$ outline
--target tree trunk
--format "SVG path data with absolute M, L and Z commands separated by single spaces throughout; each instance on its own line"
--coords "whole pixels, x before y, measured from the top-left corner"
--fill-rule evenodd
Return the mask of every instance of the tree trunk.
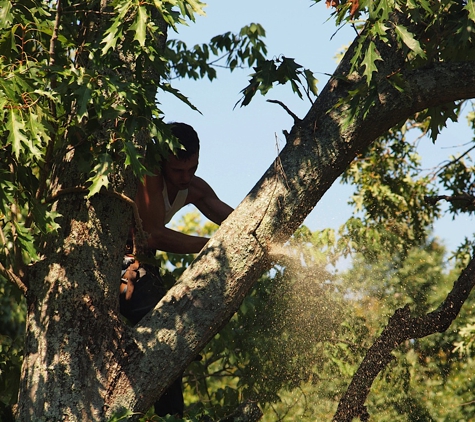
M 18 420 L 27 421 L 44 414 L 44 420 L 96 421 L 107 419 L 115 411 L 126 408 L 136 412 L 146 411 L 162 392 L 230 318 L 257 279 L 272 264 L 272 247 L 286 241 L 357 154 L 388 129 L 417 111 L 451 101 L 475 96 L 475 68 L 472 63 L 436 63 L 432 68 L 405 72 L 407 85 L 404 93 L 395 91 L 384 77 L 399 69 L 400 63 L 392 63 L 390 53 L 378 75 L 381 82 L 375 103 L 365 117 L 356 117 L 346 129 L 342 129 L 342 110 L 334 107 L 361 79 L 347 73 L 352 52 L 351 48 L 338 69 L 304 119 L 296 122 L 287 138 L 287 144 L 277 159 L 235 211 L 224 223 L 180 280 L 149 315 L 134 327 L 125 327 L 118 317 L 117 294 L 122 249 L 131 212 L 126 202 L 101 194 L 89 200 L 79 195 L 65 195 L 57 205 L 63 217 L 61 233 L 46 247 L 45 258 L 35 269 L 30 290 L 26 342 Z
M 41 416 L 48 420 L 66 420 L 97 421 L 102 419 L 104 414 L 104 399 L 111 389 L 110 380 L 120 368 L 125 354 L 123 344 L 124 328 L 118 317 L 118 282 L 123 251 L 123 242 L 117 240 L 126 237 L 124 230 L 131 208 L 118 199 L 104 198 L 99 195 L 86 202 L 83 195 L 74 194 L 63 197 L 58 211 L 72 218 L 63 218 L 61 231 L 55 242 L 45 251 L 46 259 L 37 265 L 30 277 L 25 351 L 19 401 L 19 420 L 34 420 Z

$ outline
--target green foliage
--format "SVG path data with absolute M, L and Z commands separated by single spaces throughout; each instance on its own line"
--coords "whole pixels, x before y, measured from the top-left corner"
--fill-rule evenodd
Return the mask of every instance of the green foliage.
M 28 266 L 42 258 L 46 236 L 52 236 L 58 228 L 58 214 L 53 207 L 57 187 L 85 189 L 89 197 L 111 187 L 113 176 L 124 173 L 124 167 L 131 167 L 136 176 L 141 177 L 155 168 L 164 154 L 176 147 L 177 143 L 164 123 L 157 96 L 163 92 L 171 93 L 192 107 L 188 99 L 169 83 L 181 65 L 212 70 L 210 61 L 214 55 L 226 55 L 228 68 L 250 65 L 265 55 L 264 30 L 258 23 L 243 27 L 238 36 L 230 33 L 213 38 L 209 44 L 202 47 L 210 53 L 206 56 L 187 52 L 174 41 L 165 46 L 164 22 L 176 30 L 203 12 L 204 3 L 198 0 L 179 0 L 143 2 L 134 0 L 103 2 L 95 0 L 84 2 L 46 2 L 38 0 L 0 0 L 0 144 L 0 301 L 4 312 L 0 313 L 1 336 L 0 353 L 0 405 L 5 409 L 16 400 L 21 353 L 17 340 L 22 334 L 25 313 L 23 301 L 18 305 L 20 293 L 16 287 L 8 287 L 3 276 L 14 274 L 21 276 Z M 70 168 L 77 169 L 81 176 L 68 178 Z M 186 61 L 187 54 L 195 60 L 191 63 Z
M 11 414 L 11 406 L 16 403 L 18 392 L 21 366 L 23 354 L 23 337 L 25 326 L 26 310 L 26 306 L 24 298 L 18 288 L 5 279 L 0 276 L 0 386 L 0 420 L 4 421 L 13 420 Z
M 457 157 L 451 157 L 451 160 L 443 168 L 439 173 L 442 186 L 457 199 L 450 202 L 449 211 L 455 215 L 462 213 L 474 214 L 475 206 L 473 198 L 475 197 L 475 186 L 474 165 L 473 160 L 469 154 L 461 154 Z
M 392 131 L 359 156 L 344 175 L 343 182 L 356 186 L 352 201 L 357 213 L 337 233 L 330 229 L 312 233 L 307 227 L 300 227 L 282 252 L 279 265 L 262 278 L 236 315 L 203 352 L 203 361 L 193 363 L 187 375 L 187 398 L 191 415 L 205 415 L 215 419 L 230 413 L 238 404 L 247 399 L 255 400 L 264 411 L 264 420 L 330 420 L 335 411 L 338 401 L 366 352 L 396 309 L 409 304 L 415 316 L 434 310 L 444 299 L 460 269 L 449 270 L 444 249 L 437 241 L 430 238 L 432 222 L 440 215 L 437 207 L 425 197 L 435 195 L 436 181 L 460 179 L 460 188 L 471 192 L 470 145 L 462 158 L 452 161 L 437 174 L 446 175 L 438 179 L 421 171 L 416 146 L 406 140 L 408 127 L 413 126 L 427 132 L 424 119 L 418 119 Z M 469 420 L 472 409 L 470 394 L 473 384 L 472 378 L 465 379 L 463 374 L 473 371 L 473 320 L 471 301 L 448 332 L 408 342 L 394 352 L 395 360 L 375 381 L 367 401 L 368 410 L 380 420 Z M 180 224 L 179 231 L 195 230 L 200 222 L 193 216 Z M 337 271 L 340 257 L 352 255 L 352 266 L 347 272 Z M 463 254 L 459 252 L 459 268 L 463 268 L 471 253 L 471 243 L 467 241 Z M 179 271 L 188 264 L 186 260 L 178 261 Z M 452 174 L 443 173 L 451 167 Z
M 223 417 L 231 413 L 245 400 L 252 400 L 265 408 L 279 402 L 286 390 L 292 391 L 304 383 L 314 384 L 319 381 L 319 369 L 325 366 L 325 342 L 332 340 L 340 329 L 339 324 L 343 311 L 340 301 L 334 296 L 335 286 L 330 282 L 334 279 L 325 266 L 332 263 L 317 245 L 327 246 L 327 241 L 332 238 L 331 232 L 311 233 L 306 227 L 302 227 L 282 253 L 281 263 L 261 278 L 249 296 L 245 298 L 239 310 L 202 353 L 203 360 L 191 364 L 185 379 L 189 415 L 206 415 L 214 419 Z M 191 256 L 160 254 L 166 279 L 169 283 L 175 280 L 192 260 Z M 197 211 L 186 215 L 175 225 L 176 229 L 188 234 L 210 235 L 217 226 L 206 223 L 202 227 Z
M 267 61 L 263 27 L 256 23 L 244 27 L 236 34 L 228 32 L 190 49 L 177 39 L 164 46 L 162 20 L 174 29 L 203 12 L 203 3 L 198 0 L 143 1 L 111 1 L 104 14 L 99 1 L 76 3 L 67 0 L 58 5 L 37 0 L 0 1 L 0 135 L 0 269 L 17 272 L 39 258 L 44 236 L 57 230 L 57 215 L 50 206 L 54 169 L 63 159 L 72 160 L 85 178 L 73 181 L 93 195 L 110 186 L 112 176 L 130 165 L 137 176 L 143 176 L 158 163 L 165 152 L 177 146 L 164 124 L 156 93 L 169 92 L 192 107 L 187 98 L 170 84 L 173 77 L 214 78 L 222 60 L 231 71 L 242 66 L 255 67 L 248 86 L 242 91 L 241 105 L 248 105 L 257 91 L 265 96 L 274 85 L 290 83 L 293 92 L 311 99 L 318 94 L 313 73 L 285 55 Z M 408 304 L 420 315 L 439 305 L 454 278 L 443 264 L 444 249 L 430 238 L 430 226 L 440 211 L 424 198 L 436 194 L 433 180 L 421 175 L 416 149 L 405 140 L 406 127 L 394 130 L 358 157 L 342 179 L 356 188 L 352 201 L 358 213 L 337 233 L 329 229 L 314 233 L 302 226 L 282 252 L 282 261 L 263 277 L 230 322 L 203 352 L 203 361 L 193 363 L 186 375 L 190 418 L 226 416 L 246 399 L 256 400 L 270 419 L 329 420 L 341 395 L 368 347 L 396 308 Z M 347 124 L 373 107 L 382 78 L 378 75 L 384 46 L 393 43 L 399 47 L 401 70 L 420 68 L 442 61 L 474 60 L 475 1 L 351 0 L 332 3 L 337 24 L 352 24 L 360 31 L 351 62 L 351 73 L 361 76 L 361 83 L 339 104 L 347 114 Z M 367 403 L 371 413 L 383 420 L 470 420 L 475 409 L 471 398 L 473 365 L 474 321 L 470 302 L 449 334 L 408 342 L 395 352 L 396 362 L 376 381 Z M 0 358 L 0 406 L 5 410 L 15 402 L 22 348 L 17 341 L 23 331 L 25 310 L 18 291 L 0 278 L 1 329 Z M 435 181 L 461 200 L 451 203 L 450 213 L 473 212 L 473 203 L 462 199 L 474 197 L 473 165 L 469 148 L 442 168 Z M 464 103 L 453 103 L 417 114 L 411 123 L 435 139 L 448 120 L 456 121 Z M 170 286 L 194 257 L 163 253 L 161 259 Z M 184 217 L 178 231 L 210 235 L 216 227 L 207 223 L 202 230 L 196 213 Z M 353 267 L 344 274 L 335 270 L 341 257 L 352 253 Z M 386 80 L 401 92 L 406 88 L 402 72 L 397 71 Z M 469 238 L 457 253 L 460 265 L 465 264 L 473 246 Z M 114 416 L 117 421 L 130 416 L 126 413 Z M 154 420 L 149 413 L 143 419 Z
M 134 0 L 109 2 L 105 11 L 97 0 L 84 3 L 61 2 L 61 9 L 57 4 L 32 0 L 11 1 L 2 0 L 0 7 L 2 17 L 0 27 L 0 134 L 0 172 L 1 176 L 0 215 L 2 222 L 0 261 L 14 271 L 38 259 L 38 247 L 44 235 L 57 229 L 57 215 L 51 208 L 52 183 L 57 176 L 52 171 L 64 160 L 72 160 L 84 176 L 82 180 L 70 181 L 78 187 L 87 189 L 90 196 L 110 187 L 111 177 L 129 165 L 139 178 L 156 166 L 165 152 L 176 147 L 176 142 L 163 122 L 163 116 L 156 99 L 157 93 L 169 92 L 193 107 L 186 97 L 170 84 L 170 79 L 186 67 L 190 69 L 208 69 L 200 73 L 180 75 L 197 78 L 216 74 L 209 59 L 214 55 L 226 55 L 229 69 L 264 59 L 266 51 L 262 38 L 266 33 L 259 24 L 243 27 L 238 36 L 230 33 L 213 38 L 210 42 L 189 53 L 180 42 L 170 42 L 165 49 L 164 22 L 174 29 L 203 13 L 204 3 L 198 0 L 160 1 L 145 3 Z
M 265 37 L 265 29 L 259 24 L 254 23 L 242 27 L 238 35 L 230 32 L 213 37 L 208 44 L 196 45 L 190 50 L 185 43 L 179 40 L 170 40 L 166 52 L 166 56 L 170 64 L 170 77 L 187 77 L 193 79 L 203 78 L 206 76 L 211 80 L 216 79 L 216 65 L 219 65 L 224 60 L 226 66 L 232 71 L 236 68 L 245 65 L 250 68 L 257 62 L 263 61 L 267 52 L 266 47 L 262 39 Z M 211 61 L 211 56 L 216 56 L 217 59 Z
M 351 68 L 347 77 L 362 79 L 356 88 L 349 92 L 347 97 L 341 100 L 338 106 L 344 113 L 345 118 L 343 128 L 348 127 L 356 116 L 366 117 L 367 112 L 377 103 L 380 84 L 388 82 L 399 91 L 405 91 L 405 84 L 402 71 L 432 66 L 436 62 L 465 61 L 475 60 L 473 0 L 463 2 L 456 0 L 444 0 L 439 2 L 404 0 L 361 0 L 329 1 L 325 3 L 334 7 L 333 15 L 337 25 L 353 25 L 358 31 L 357 43 L 351 57 Z M 453 120 L 455 105 L 448 105 L 442 108 L 427 109 L 426 114 L 433 140 L 437 138 L 440 128 L 444 126 L 448 118 Z M 399 65 L 395 66 L 389 78 L 378 76 L 378 67 L 385 63 L 381 55 L 386 46 L 397 46 L 397 57 L 393 56 L 391 60 L 398 60 Z M 322 0 L 313 0 L 316 4 Z
M 368 258 L 379 256 L 383 249 L 390 255 L 397 253 L 405 254 L 408 249 L 424 243 L 427 238 L 427 230 L 439 214 L 438 207 L 427 202 L 424 198 L 434 194 L 435 190 L 428 176 L 422 176 L 419 166 L 420 162 L 415 146 L 405 141 L 405 131 L 396 130 L 389 133 L 386 138 L 375 141 L 369 150 L 359 156 L 345 172 L 342 179 L 343 183 L 350 183 L 356 188 L 350 202 L 361 216 L 351 218 L 340 231 L 341 237 L 340 242 L 350 248 L 352 244 Z
M 267 60 L 259 60 L 254 68 L 255 72 L 251 76 L 248 86 L 242 90 L 243 97 L 240 101 L 242 107 L 249 104 L 256 93 L 259 91 L 262 95 L 266 95 L 271 88 L 276 84 L 285 84 L 289 82 L 293 92 L 297 94 L 301 99 L 303 95 L 300 88 L 302 88 L 309 99 L 318 94 L 317 87 L 317 80 L 311 71 L 302 67 L 292 58 L 283 57 Z

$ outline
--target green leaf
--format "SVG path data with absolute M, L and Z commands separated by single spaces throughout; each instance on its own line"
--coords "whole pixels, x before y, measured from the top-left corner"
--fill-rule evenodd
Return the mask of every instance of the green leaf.
M 403 78 L 400 73 L 396 73 L 392 75 L 387 79 L 390 84 L 396 89 L 400 92 L 403 93 L 406 88 L 407 83 L 406 82 Z
M 135 32 L 134 39 L 138 41 L 141 46 L 144 47 L 146 38 L 146 31 L 148 19 L 148 15 L 146 10 L 144 6 L 139 6 L 134 24 L 129 28 Z
M 11 1 L 7 0 L 2 0 L 4 1 L 0 1 L 0 27 L 1 29 L 5 28 L 9 25 L 10 25 L 13 20 L 13 15 L 11 12 L 12 8 L 12 4 Z
M 77 116 L 79 123 L 83 118 L 88 116 L 88 106 L 91 101 L 91 97 L 92 91 L 88 85 L 89 84 L 83 83 L 85 84 L 80 85 L 78 89 L 74 92 L 77 97 L 77 101 L 78 105 Z
M 101 44 L 105 44 L 102 50 L 102 55 L 105 55 L 110 48 L 115 49 L 118 40 L 123 37 L 122 30 L 118 27 L 123 23 L 117 19 L 109 29 L 105 33 L 106 37 L 102 40 Z
M 375 32 L 381 39 L 386 40 L 387 40 L 387 36 L 386 33 L 388 29 L 388 28 L 383 22 L 379 21 L 376 21 L 373 27 Z
M 15 110 L 11 109 L 9 119 L 7 120 L 6 127 L 9 132 L 8 139 L 8 143 L 12 144 L 12 150 L 16 158 L 18 159 L 20 155 L 22 147 L 21 146 L 22 143 L 27 144 L 29 139 L 24 135 L 25 131 L 25 125 L 23 119 L 15 113 Z
M 469 17 L 474 23 L 475 21 L 475 1 L 473 0 L 468 0 L 466 5 L 465 5 L 464 9 L 468 11 Z
M 10 176 L 10 172 L 2 170 L 0 170 L 0 209 L 1 213 L 6 214 L 8 211 L 11 204 L 14 203 L 14 196 L 13 194 L 14 190 L 14 186 L 11 182 L 7 181 Z
M 202 114 L 200 110 L 193 104 L 189 101 L 189 99 L 185 96 L 177 89 L 173 87 L 170 84 L 166 83 L 164 84 L 160 84 L 159 86 L 163 91 L 171 93 L 173 95 L 180 100 L 186 104 L 191 108 L 196 111 Z
M 421 47 L 419 42 L 414 38 L 413 34 L 408 31 L 407 28 L 402 25 L 396 25 L 395 30 L 399 37 L 405 45 L 417 55 L 421 56 L 421 57 L 425 58 L 425 54 Z
M 196 20 L 194 18 L 194 14 L 199 14 L 197 15 L 205 16 L 205 13 L 203 9 L 206 5 L 206 4 L 198 0 L 186 0 L 182 3 L 186 3 L 185 10 L 186 8 L 186 12 L 182 14 L 188 16 L 192 21 Z
M 371 82 L 373 72 L 377 72 L 376 60 L 382 60 L 376 48 L 376 45 L 371 41 L 365 53 L 362 61 L 362 65 L 365 69 L 363 74 L 366 76 L 368 86 Z
M 38 115 L 34 113 L 30 109 L 27 119 L 27 123 L 31 140 L 29 141 L 30 147 L 30 151 L 39 161 L 42 160 L 42 151 L 37 147 L 41 147 L 43 141 L 48 141 L 51 139 L 46 128 L 40 120 Z
M 14 222 L 14 227 L 15 225 L 17 239 L 21 246 L 21 250 L 25 252 L 29 259 L 26 261 L 35 261 L 39 259 L 36 249 L 34 245 L 34 238 L 32 234 L 30 229 L 25 227 L 23 223 L 18 222 Z
M 108 175 L 111 173 L 113 160 L 109 154 L 101 154 L 98 158 L 99 161 L 96 165 L 92 171 L 92 175 L 88 180 L 91 184 L 88 188 L 89 192 L 87 196 L 89 198 L 91 197 L 100 191 L 102 187 L 107 188 L 109 184 Z
M 140 177 L 146 174 L 153 175 L 152 173 L 148 171 L 141 161 L 141 157 L 134 145 L 131 141 L 124 142 L 124 151 L 126 155 L 125 165 L 131 165 L 134 173 Z
M 314 76 L 313 72 L 307 69 L 304 70 L 305 79 L 306 79 L 309 90 L 316 96 L 318 95 L 318 89 L 317 87 L 318 81 Z

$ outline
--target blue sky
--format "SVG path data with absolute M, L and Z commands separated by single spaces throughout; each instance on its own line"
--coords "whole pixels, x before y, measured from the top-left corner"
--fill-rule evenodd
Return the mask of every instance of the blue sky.
M 207 80 L 198 81 L 180 80 L 174 81 L 174 85 L 198 107 L 202 114 L 197 113 L 170 96 L 158 96 L 166 121 L 184 121 L 194 126 L 198 133 L 202 144 L 198 175 L 206 180 L 223 200 L 234 208 L 239 204 L 271 164 L 284 142 L 282 131 L 292 128 L 292 119 L 280 106 L 265 102 L 268 98 L 282 101 L 298 116 L 303 117 L 311 106 L 308 100 L 302 100 L 286 86 L 274 89 L 264 98 L 259 93 L 247 107 L 233 107 L 241 97 L 239 92 L 246 86 L 250 70 L 238 70 L 232 73 L 223 69 L 218 72 L 218 79 L 211 83 Z M 208 0 L 205 17 L 197 17 L 196 23 L 190 23 L 189 27 L 180 28 L 180 35 L 169 32 L 169 38 L 178 38 L 190 45 L 206 42 L 213 36 L 229 31 L 238 32 L 242 26 L 255 22 L 262 24 L 266 31 L 266 42 L 269 57 L 285 56 L 293 58 L 301 65 L 312 70 L 319 81 L 318 87 L 320 91 L 337 65 L 335 55 L 351 42 L 355 35 L 352 28 L 346 27 L 338 31 L 330 17 L 330 10 L 326 8 L 324 2 L 317 4 L 309 0 L 242 0 L 238 2 L 229 0 Z M 312 229 L 336 228 L 350 216 L 351 210 L 347 203 L 352 191 L 351 187 L 341 185 L 336 181 L 304 223 Z M 457 124 L 450 124 L 434 146 L 429 139 L 422 140 L 421 154 L 426 168 L 432 167 L 456 151 L 452 146 L 466 144 L 473 136 L 466 122 L 462 121 Z M 446 218 L 435 226 L 435 232 L 450 248 L 454 248 L 466 234 L 472 233 L 466 229 L 473 222 L 471 218 L 461 216 L 456 221 Z

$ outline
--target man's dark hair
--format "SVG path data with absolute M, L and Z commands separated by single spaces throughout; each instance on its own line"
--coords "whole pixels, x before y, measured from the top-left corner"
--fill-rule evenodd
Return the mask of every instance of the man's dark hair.
M 174 122 L 170 124 L 170 128 L 173 135 L 178 139 L 180 143 L 185 149 L 177 149 L 174 151 L 177 158 L 180 159 L 188 159 L 195 154 L 199 152 L 200 142 L 197 134 L 193 127 L 187 124 L 179 122 Z

